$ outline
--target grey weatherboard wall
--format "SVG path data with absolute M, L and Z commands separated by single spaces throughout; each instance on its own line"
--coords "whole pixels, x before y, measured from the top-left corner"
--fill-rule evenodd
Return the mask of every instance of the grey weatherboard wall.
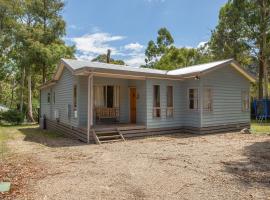
M 129 87 L 137 87 L 137 123 L 144 124 L 149 128 L 191 127 L 208 127 L 222 125 L 241 123 L 250 123 L 250 116 L 249 112 L 242 112 L 241 97 L 242 90 L 249 91 L 250 82 L 236 70 L 230 66 L 226 66 L 201 76 L 198 81 L 193 78 L 187 79 L 181 81 L 177 80 L 149 79 L 143 80 L 132 80 L 112 78 L 94 77 L 94 85 L 98 84 L 105 85 L 120 85 L 120 122 L 129 122 Z M 44 113 L 50 119 L 54 120 L 54 109 L 59 110 L 60 122 L 77 127 L 86 127 L 87 123 L 87 92 L 88 76 L 73 76 L 71 72 L 65 68 L 59 81 L 54 86 L 47 88 L 41 90 L 41 117 Z M 161 118 L 153 118 L 153 85 L 160 85 Z M 203 111 L 200 106 L 203 105 L 203 90 L 206 86 L 212 88 L 213 100 L 213 109 L 211 112 Z M 188 88 L 197 88 L 199 93 L 199 108 L 196 112 L 188 109 Z M 67 116 L 67 108 L 68 104 L 73 105 L 73 97 L 72 93 L 74 84 L 77 84 L 78 96 L 78 118 L 74 118 L 74 111 L 69 120 Z M 173 117 L 166 118 L 167 92 L 167 86 L 173 86 L 173 99 L 174 113 Z M 52 99 L 50 104 L 47 103 L 47 93 L 50 92 L 52 98 L 55 91 L 56 95 L 56 101 L 54 105 Z

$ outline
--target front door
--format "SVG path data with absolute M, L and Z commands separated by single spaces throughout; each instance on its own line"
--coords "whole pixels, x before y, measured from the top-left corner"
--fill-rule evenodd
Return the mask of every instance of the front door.
M 130 88 L 130 122 L 132 123 L 136 123 L 136 88 Z

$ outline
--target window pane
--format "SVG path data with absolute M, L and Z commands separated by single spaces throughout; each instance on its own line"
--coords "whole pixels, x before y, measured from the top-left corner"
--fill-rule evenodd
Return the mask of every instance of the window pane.
M 198 107 L 198 89 L 197 89 L 191 88 L 193 89 L 189 89 L 189 94 L 188 92 L 189 101 L 188 99 L 189 105 L 189 109 L 197 109 Z
M 49 92 L 47 95 L 47 102 L 50 103 L 50 98 L 51 100 L 50 94 Z
M 167 107 L 173 107 L 173 87 L 171 86 L 167 86 Z
M 107 86 L 107 106 L 108 108 L 112 108 L 113 106 L 113 96 L 114 98 L 113 93 L 113 86 Z
M 206 88 L 204 89 L 204 93 L 203 102 L 204 110 L 211 111 L 212 109 L 212 89 L 210 88 Z
M 154 100 L 153 105 L 155 107 L 160 107 L 160 86 L 158 85 L 154 85 L 154 97 L 153 102 Z
M 77 85 L 74 85 L 73 88 L 73 109 L 76 110 L 77 106 Z

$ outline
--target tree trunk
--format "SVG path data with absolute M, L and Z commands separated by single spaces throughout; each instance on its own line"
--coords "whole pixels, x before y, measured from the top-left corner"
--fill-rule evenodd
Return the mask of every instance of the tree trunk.
M 2 81 L 0 81 L 0 103 L 2 103 L 3 97 L 2 96 L 3 92 L 2 85 Z
M 29 73 L 28 77 L 27 75 L 28 87 L 28 121 L 30 122 L 34 122 L 32 107 L 32 95 L 31 80 L 31 74 Z
M 268 99 L 268 95 L 269 97 L 268 92 L 268 81 L 269 83 L 268 78 L 268 66 L 266 61 L 265 60 L 264 67 L 264 98 Z
M 23 112 L 24 98 L 24 86 L 25 82 L 24 84 L 25 80 L 25 68 L 23 65 L 21 75 L 21 86 L 20 101 L 20 110 L 21 114 Z
M 10 106 L 8 107 L 12 108 L 13 103 L 14 99 L 14 95 L 15 83 L 15 77 L 12 77 L 12 81 L 11 86 L 12 87 L 11 96 Z
M 263 74 L 264 67 L 263 56 L 262 51 L 260 48 L 259 57 L 259 74 L 258 89 L 258 98 L 261 99 L 263 98 L 263 76 L 264 72 Z

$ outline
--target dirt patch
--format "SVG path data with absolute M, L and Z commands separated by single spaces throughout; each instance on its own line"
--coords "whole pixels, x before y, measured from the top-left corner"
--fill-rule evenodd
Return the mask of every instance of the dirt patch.
M 46 173 L 40 164 L 38 164 L 39 162 L 33 158 L 26 155 L 9 155 L 4 158 L 4 159 L 0 161 L 0 180 L 4 182 L 11 182 L 11 187 L 10 192 L 0 193 L 0 199 L 5 199 L 9 200 L 18 199 L 30 199 L 32 195 L 31 194 L 31 187 L 29 187 L 30 183 L 30 181 L 32 181 L 44 178 Z
M 9 146 L 13 148 L 15 152 L 22 152 L 32 159 L 33 163 L 43 163 L 42 167 L 46 169 L 45 176 L 37 178 L 30 176 L 28 182 L 28 189 L 33 192 L 29 194 L 29 198 L 36 199 L 55 199 L 59 200 L 70 199 L 149 199 L 198 199 L 202 200 L 215 199 L 269 199 L 270 195 L 270 165 L 269 154 L 270 140 L 269 136 L 244 135 L 239 133 L 225 133 L 227 134 L 205 135 L 182 134 L 148 138 L 101 145 L 88 145 L 66 138 L 37 139 L 23 138 L 10 142 Z M 39 173 L 33 170 L 33 174 Z

